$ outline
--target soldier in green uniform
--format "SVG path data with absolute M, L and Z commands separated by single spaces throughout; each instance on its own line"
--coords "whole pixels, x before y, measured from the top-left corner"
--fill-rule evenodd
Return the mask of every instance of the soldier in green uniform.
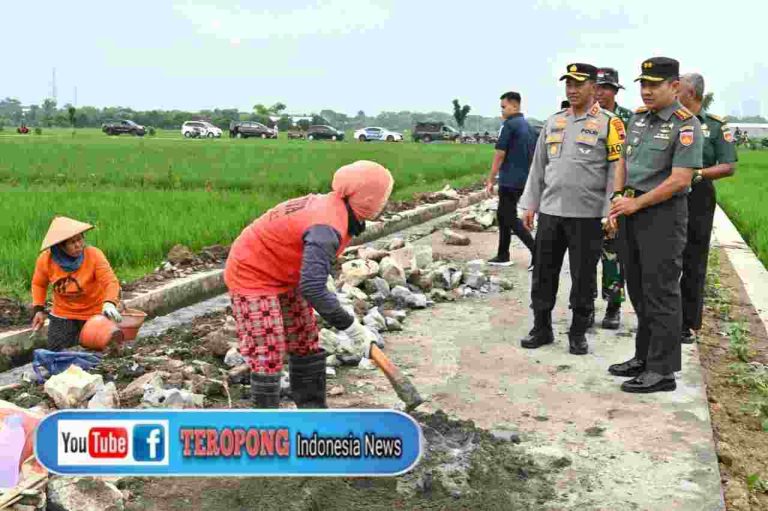
M 630 120 L 627 132 L 624 165 L 617 166 L 609 223 L 614 229 L 619 218 L 621 249 L 629 294 L 638 318 L 634 357 L 625 362 L 611 365 L 608 370 L 613 375 L 633 378 L 621 384 L 624 392 L 643 393 L 675 390 L 676 384 L 674 372 L 681 370 L 681 352 L 680 333 L 682 326 L 680 279 L 682 268 L 682 257 L 687 238 L 688 206 L 686 195 L 695 170 L 702 167 L 703 136 L 699 120 L 676 100 L 680 85 L 678 60 L 657 56 L 642 62 L 641 75 L 635 80 L 641 82 L 641 94 L 645 107 L 638 109 Z
M 601 255 L 602 271 L 602 297 L 607 303 L 606 311 L 601 327 L 608 329 L 619 329 L 621 304 L 624 300 L 624 278 L 616 247 L 617 241 L 614 235 L 606 232 L 603 242 Z M 601 107 L 613 113 L 623 121 L 626 130 L 632 111 L 617 104 L 616 97 L 619 89 L 625 89 L 619 82 L 618 72 L 611 67 L 598 68 L 596 98 Z M 593 296 L 597 298 L 597 284 L 595 280 Z
M 681 282 L 682 304 L 682 332 L 681 343 L 692 343 L 695 337 L 691 330 L 697 331 L 701 328 L 704 291 L 709 248 L 716 202 L 714 180 L 734 175 L 737 159 L 734 136 L 723 119 L 702 110 L 702 102 L 704 95 L 704 78 L 698 74 L 688 74 L 682 77 L 679 98 L 680 102 L 700 120 L 704 138 L 702 169 L 695 172 L 688 198 L 689 219 L 687 233 L 687 243 L 683 255 L 683 269 Z
M 609 196 L 613 189 L 614 168 L 620 159 L 625 132 L 621 120 L 612 113 L 601 109 L 594 97 L 597 68 L 588 64 L 570 64 L 560 80 L 565 80 L 570 107 L 555 114 L 548 119 L 538 139 L 533 160 L 520 204 L 524 211 L 524 225 L 531 231 L 535 214 L 539 219 L 535 242 L 530 305 L 534 312 L 534 327 L 520 343 L 525 348 L 533 349 L 554 342 L 550 312 L 554 308 L 564 256 L 568 252 L 572 285 L 569 299 L 573 317 L 568 335 L 570 354 L 583 355 L 589 351 L 585 333 L 594 310 L 592 290 L 603 237 L 601 220 L 607 216 L 609 209 Z

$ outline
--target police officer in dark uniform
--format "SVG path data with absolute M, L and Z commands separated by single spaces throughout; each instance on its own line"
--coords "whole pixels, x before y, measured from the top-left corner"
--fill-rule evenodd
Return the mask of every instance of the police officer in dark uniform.
M 699 120 L 676 100 L 680 85 L 678 60 L 657 56 L 642 62 L 641 75 L 635 80 L 641 82 L 641 94 L 645 107 L 638 109 L 630 120 L 625 147 L 625 165 L 618 165 L 609 222 L 613 228 L 620 216 L 622 260 L 625 266 L 628 291 L 638 318 L 634 357 L 625 362 L 611 365 L 608 370 L 613 375 L 633 378 L 621 384 L 624 392 L 643 393 L 674 390 L 676 386 L 674 372 L 681 370 L 681 354 L 680 333 L 682 326 L 681 303 L 679 279 L 682 271 L 682 256 L 686 243 L 688 212 L 686 196 L 694 171 L 702 166 L 703 136 Z
M 695 172 L 688 198 L 689 219 L 687 233 L 687 243 L 683 255 L 683 269 L 681 283 L 683 321 L 681 343 L 691 343 L 696 339 L 692 331 L 701 329 L 703 302 L 709 248 L 716 202 L 714 180 L 734 175 L 737 159 L 734 137 L 724 119 L 702 110 L 702 102 L 704 95 L 704 80 L 701 75 L 692 73 L 681 77 L 679 101 L 698 118 L 701 123 L 704 138 L 703 159 L 703 168 Z
M 617 241 L 614 234 L 605 233 L 601 254 L 602 274 L 602 298 L 607 301 L 606 313 L 601 326 L 607 329 L 619 329 L 621 304 L 624 300 L 624 277 L 616 247 Z M 626 128 L 633 111 L 618 105 L 616 98 L 619 89 L 625 89 L 619 82 L 618 72 L 613 67 L 598 68 L 596 98 L 602 108 L 616 114 L 621 120 Z M 597 299 L 597 284 L 595 280 L 593 295 Z

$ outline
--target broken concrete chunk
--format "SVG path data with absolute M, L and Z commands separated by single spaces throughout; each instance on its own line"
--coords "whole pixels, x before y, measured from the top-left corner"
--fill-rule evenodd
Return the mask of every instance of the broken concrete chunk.
M 331 387 L 329 391 L 328 392 L 329 396 L 339 396 L 344 394 L 345 392 L 344 387 L 337 385 L 338 386 Z
M 487 278 L 484 274 L 480 273 L 474 273 L 468 274 L 464 277 L 464 283 L 469 287 L 473 289 L 478 290 L 484 287 L 488 282 Z
M 401 286 L 395 286 L 392 290 L 390 296 L 398 307 L 404 307 L 408 305 L 409 300 L 414 295 L 411 291 L 405 287 Z
M 118 399 L 116 386 L 113 382 L 109 382 L 98 390 L 88 402 L 87 408 L 92 409 L 113 409 L 117 407 Z
M 421 309 L 425 308 L 429 305 L 427 297 L 423 294 L 412 294 L 410 298 L 408 299 L 406 304 L 410 307 L 416 309 Z
M 166 257 L 167 261 L 175 265 L 184 264 L 193 262 L 195 257 L 193 252 L 187 247 L 180 244 L 178 244 L 173 246 Z
M 326 377 L 329 378 L 336 378 L 337 375 L 336 370 L 334 367 L 331 367 L 327 366 L 326 369 Z
M 405 321 L 407 317 L 407 311 L 403 310 L 387 310 L 382 313 L 386 318 L 391 318 L 396 320 L 401 323 Z
M 365 292 L 364 292 L 359 288 L 345 283 L 342 287 L 341 292 L 345 294 L 350 297 L 353 301 L 356 300 L 362 300 L 364 301 L 368 299 L 368 297 Z
M 369 294 L 379 293 L 385 298 L 389 297 L 390 291 L 390 286 L 387 281 L 380 277 L 375 277 L 371 279 L 366 281 L 365 287 Z
M 377 369 L 377 367 L 375 363 L 370 359 L 366 358 L 362 358 L 358 364 L 358 368 L 366 370 L 373 370 Z
M 386 318 L 386 322 L 387 330 L 390 331 L 402 331 L 403 327 L 399 321 L 393 318 L 389 317 Z
M 85 402 L 95 394 L 99 388 L 104 386 L 101 374 L 92 375 L 76 365 L 72 365 L 65 371 L 53 376 L 45 383 L 44 388 L 45 392 L 51 397 L 59 409 L 77 408 L 85 404 Z
M 455 232 L 449 229 L 444 229 L 442 233 L 445 244 L 449 245 L 464 246 L 468 245 L 472 242 L 468 237 Z
M 121 396 L 125 399 L 129 399 L 141 397 L 145 391 L 145 386 L 149 385 L 153 387 L 162 388 L 165 378 L 169 377 L 169 373 L 158 371 L 154 371 L 143 375 L 132 382 L 122 391 Z
M 475 220 L 481 225 L 485 228 L 491 227 L 495 222 L 496 216 L 494 212 L 484 212 L 476 215 Z
M 201 394 L 194 394 L 186 390 L 175 389 L 159 389 L 155 387 L 148 387 L 145 392 L 142 398 L 142 405 L 148 407 L 178 409 L 185 408 L 197 408 L 203 406 L 205 396 Z
M 382 260 L 380 267 L 380 276 L 392 287 L 400 285 L 404 286 L 406 283 L 406 277 L 404 269 L 395 260 L 390 257 L 387 257 Z
M 366 280 L 376 275 L 379 271 L 379 266 L 376 261 L 370 260 L 357 259 L 352 261 L 347 262 L 342 265 L 342 277 L 343 281 L 352 286 L 358 286 Z
M 358 255 L 359 259 L 369 259 L 378 262 L 389 255 L 389 252 L 385 250 L 382 250 L 370 247 L 364 247 L 359 250 Z
M 368 313 L 363 320 L 363 324 L 370 327 L 375 330 L 378 331 L 386 330 L 386 322 L 384 317 L 377 308 L 372 308 Z
M 47 499 L 50 508 L 67 511 L 125 511 L 123 493 L 114 485 L 99 478 L 51 477 L 48 482 L 47 491 Z
M 388 248 L 389 251 L 394 251 L 404 247 L 405 245 L 405 241 L 401 238 L 395 238 L 389 243 Z
M 227 353 L 224 358 L 224 363 L 229 367 L 235 367 L 241 365 L 245 363 L 245 359 L 240 353 L 238 347 L 232 347 Z
M 336 355 L 335 354 L 327 357 L 326 358 L 326 363 L 327 367 L 337 367 L 341 365 L 341 364 Z

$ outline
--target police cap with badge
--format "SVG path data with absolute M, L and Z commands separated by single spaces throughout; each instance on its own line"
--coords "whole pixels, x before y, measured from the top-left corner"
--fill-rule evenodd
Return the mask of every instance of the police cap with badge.
M 567 66 L 565 74 L 560 77 L 560 81 L 570 78 L 580 82 L 588 80 L 597 81 L 597 68 L 593 65 L 581 63 L 572 63 Z

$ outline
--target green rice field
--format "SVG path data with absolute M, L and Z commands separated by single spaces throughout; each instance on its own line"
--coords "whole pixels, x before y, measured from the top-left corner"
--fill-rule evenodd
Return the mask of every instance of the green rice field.
M 154 137 L 109 137 L 96 130 L 78 130 L 76 134 L 63 130 L 44 130 L 42 135 L 18 135 L 7 130 L 0 134 L 0 295 L 28 300 L 30 279 L 39 247 L 53 215 L 66 215 L 98 226 L 88 234 L 88 242 L 103 249 L 121 280 L 132 280 L 156 268 L 172 245 L 181 242 L 194 250 L 216 243 L 230 243 L 245 225 L 277 202 L 303 194 L 328 192 L 334 169 L 357 159 L 370 159 L 389 167 L 396 179 L 393 199 L 408 199 L 416 192 L 440 189 L 447 183 L 459 188 L 480 181 L 491 164 L 492 146 L 480 145 L 336 142 L 292 140 L 183 139 L 178 132 L 160 132 Z

